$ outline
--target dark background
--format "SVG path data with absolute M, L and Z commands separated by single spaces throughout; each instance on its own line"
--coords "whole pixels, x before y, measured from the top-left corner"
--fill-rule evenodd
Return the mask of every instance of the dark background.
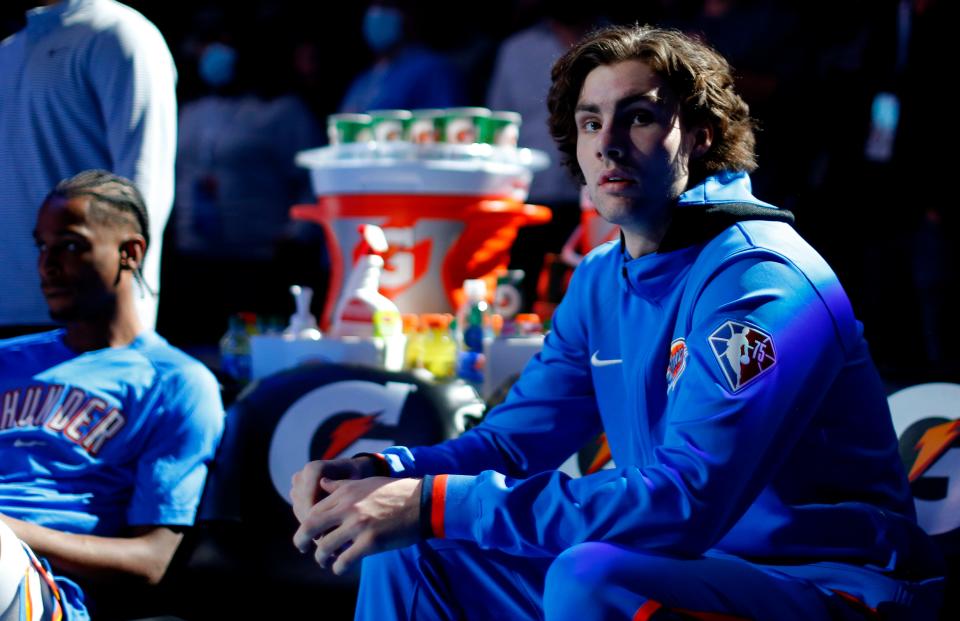
M 895 384 L 922 379 L 956 379 L 958 366 L 955 291 L 957 283 L 957 220 L 953 197 L 946 190 L 949 131 L 946 63 L 940 60 L 949 23 L 941 0 L 868 0 L 775 2 L 771 0 L 652 0 L 628 2 L 593 0 L 610 22 L 662 24 L 701 34 L 732 61 L 744 96 L 759 122 L 759 170 L 752 176 L 757 196 L 795 212 L 799 231 L 828 259 L 847 289 L 885 379 Z M 245 2 L 211 1 L 188 4 L 155 0 L 128 0 L 161 29 L 174 55 L 179 71 L 178 95 L 182 104 L 204 93 L 195 68 L 198 44 L 213 31 L 225 30 L 245 61 L 239 71 L 248 84 L 266 93 L 292 90 L 302 96 L 320 122 L 337 107 L 350 80 L 373 61 L 359 28 L 367 3 Z M 419 14 L 422 40 L 448 55 L 466 76 L 472 101 L 482 105 L 499 41 L 540 19 L 548 3 L 535 0 L 492 0 L 454 8 L 437 0 L 405 3 Z M 902 106 L 893 159 L 880 164 L 864 158 L 872 98 L 881 90 L 897 94 Z M 0 7 L 0 37 L 20 27 L 25 0 L 15 0 Z M 897 63 L 898 12 L 902 7 L 911 18 L 905 62 Z M 571 11 L 577 11 L 577 3 L 552 2 Z
M 626 2 L 591 0 L 612 23 L 652 23 L 701 34 L 732 61 L 743 93 L 759 123 L 758 146 L 760 168 L 753 176 L 756 196 L 795 212 L 798 230 L 823 254 L 845 285 L 883 376 L 890 388 L 922 381 L 960 380 L 956 295 L 958 272 L 956 198 L 949 192 L 952 128 L 947 92 L 952 89 L 945 58 L 950 52 L 945 2 L 933 0 L 774 1 L 770 0 L 642 0 Z M 350 81 L 374 59 L 363 40 L 360 25 L 367 3 L 274 2 L 227 1 L 187 3 L 152 0 L 127 0 L 158 26 L 174 55 L 179 71 L 178 95 L 181 105 L 205 93 L 195 67 L 200 44 L 223 31 L 245 60 L 238 69 L 247 86 L 266 94 L 294 91 L 302 97 L 320 122 L 336 109 Z M 489 0 L 468 5 L 431 0 L 411 3 L 421 19 L 423 41 L 448 55 L 467 78 L 472 102 L 482 105 L 499 42 L 535 22 L 544 14 L 546 2 L 533 0 Z M 174 573 L 162 595 L 191 601 L 177 607 L 188 618 L 300 616 L 304 611 L 325 618 L 349 618 L 354 591 L 333 583 L 328 590 L 311 591 L 309 603 L 294 588 L 243 575 L 227 579 L 221 572 Z M 892 159 L 878 164 L 864 157 L 873 97 L 880 91 L 898 95 L 902 110 Z M 22 27 L 22 10 L 32 3 L 17 0 L 0 4 L 0 38 Z M 911 20 L 898 63 L 898 14 L 902 9 Z M 205 344 L 172 334 L 171 341 L 185 347 L 216 343 L 221 333 L 208 333 Z M 275 602 L 272 610 L 248 609 L 251 601 Z M 554 1 L 568 10 L 576 11 L 578 4 Z M 178 276 L 165 265 L 164 281 Z M 160 307 L 160 323 L 163 328 L 165 306 Z
M 753 176 L 757 196 L 795 212 L 799 231 L 828 259 L 847 289 L 886 380 L 896 383 L 955 376 L 958 365 L 955 311 L 957 219 L 951 196 L 945 189 L 949 151 L 946 63 L 941 60 L 949 22 L 937 0 L 871 0 L 776 2 L 765 0 L 670 0 L 626 2 L 595 1 L 610 22 L 662 24 L 701 34 L 732 61 L 744 95 L 759 122 L 759 169 Z M 320 122 L 336 108 L 350 80 L 373 60 L 359 29 L 367 2 L 313 3 L 287 1 L 174 3 L 155 0 L 129 0 L 129 4 L 154 21 L 167 40 L 179 70 L 178 95 L 182 104 L 204 93 L 195 68 L 198 45 L 213 30 L 226 30 L 246 61 L 240 71 L 247 83 L 264 92 L 294 91 L 303 97 Z M 427 0 L 407 3 L 419 14 L 422 40 L 447 54 L 467 77 L 472 101 L 482 104 L 500 40 L 540 19 L 546 2 L 531 0 L 490 0 L 470 6 Z M 901 111 L 893 158 L 885 163 L 870 162 L 863 156 L 873 96 L 883 90 L 898 95 Z M 0 8 L 0 36 L 18 29 L 24 0 Z M 897 64 L 898 13 L 903 8 L 911 17 L 904 62 Z

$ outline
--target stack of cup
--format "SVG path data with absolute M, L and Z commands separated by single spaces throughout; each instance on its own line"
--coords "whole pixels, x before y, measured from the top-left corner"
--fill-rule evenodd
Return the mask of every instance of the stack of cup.
M 445 109 L 401 110 L 376 110 L 363 114 L 344 113 L 328 116 L 327 125 L 330 145 L 338 145 L 373 141 L 378 143 L 405 142 L 416 144 L 489 144 L 502 147 L 517 147 L 521 115 L 511 111 L 494 111 L 480 107 L 462 107 Z

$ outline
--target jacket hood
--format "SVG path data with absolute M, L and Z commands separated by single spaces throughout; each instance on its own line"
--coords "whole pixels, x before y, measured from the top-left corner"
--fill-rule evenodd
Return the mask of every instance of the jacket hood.
M 657 252 L 664 253 L 707 241 L 735 223 L 746 220 L 780 221 L 793 225 L 794 217 L 790 211 L 780 209 L 753 196 L 749 175 L 745 172 L 724 171 L 709 177 L 702 182 L 681 194 L 672 215 L 672 220 Z

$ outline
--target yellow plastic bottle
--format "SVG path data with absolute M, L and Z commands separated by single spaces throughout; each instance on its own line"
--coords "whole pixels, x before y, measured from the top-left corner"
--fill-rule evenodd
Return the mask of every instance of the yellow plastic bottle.
M 423 366 L 437 378 L 448 378 L 454 376 L 456 357 L 456 344 L 450 333 L 449 327 L 453 317 L 449 314 L 425 314 L 421 316 L 421 321 L 425 327 L 422 344 L 423 350 Z
M 424 368 L 424 353 L 423 344 L 424 338 L 423 329 L 418 314 L 402 314 L 403 333 L 407 338 L 405 354 L 404 365 L 405 370 Z

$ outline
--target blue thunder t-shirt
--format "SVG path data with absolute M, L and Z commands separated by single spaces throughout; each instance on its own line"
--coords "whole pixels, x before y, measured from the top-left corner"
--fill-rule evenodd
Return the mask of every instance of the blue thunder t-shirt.
M 203 365 L 175 348 L 153 332 L 143 332 L 129 346 L 76 353 L 63 344 L 64 330 L 0 341 L 0 513 L 62 531 L 105 536 L 118 536 L 126 527 L 142 525 L 192 525 L 207 471 L 223 429 L 223 409 L 216 380 Z M 71 587 L 63 590 L 70 605 Z

